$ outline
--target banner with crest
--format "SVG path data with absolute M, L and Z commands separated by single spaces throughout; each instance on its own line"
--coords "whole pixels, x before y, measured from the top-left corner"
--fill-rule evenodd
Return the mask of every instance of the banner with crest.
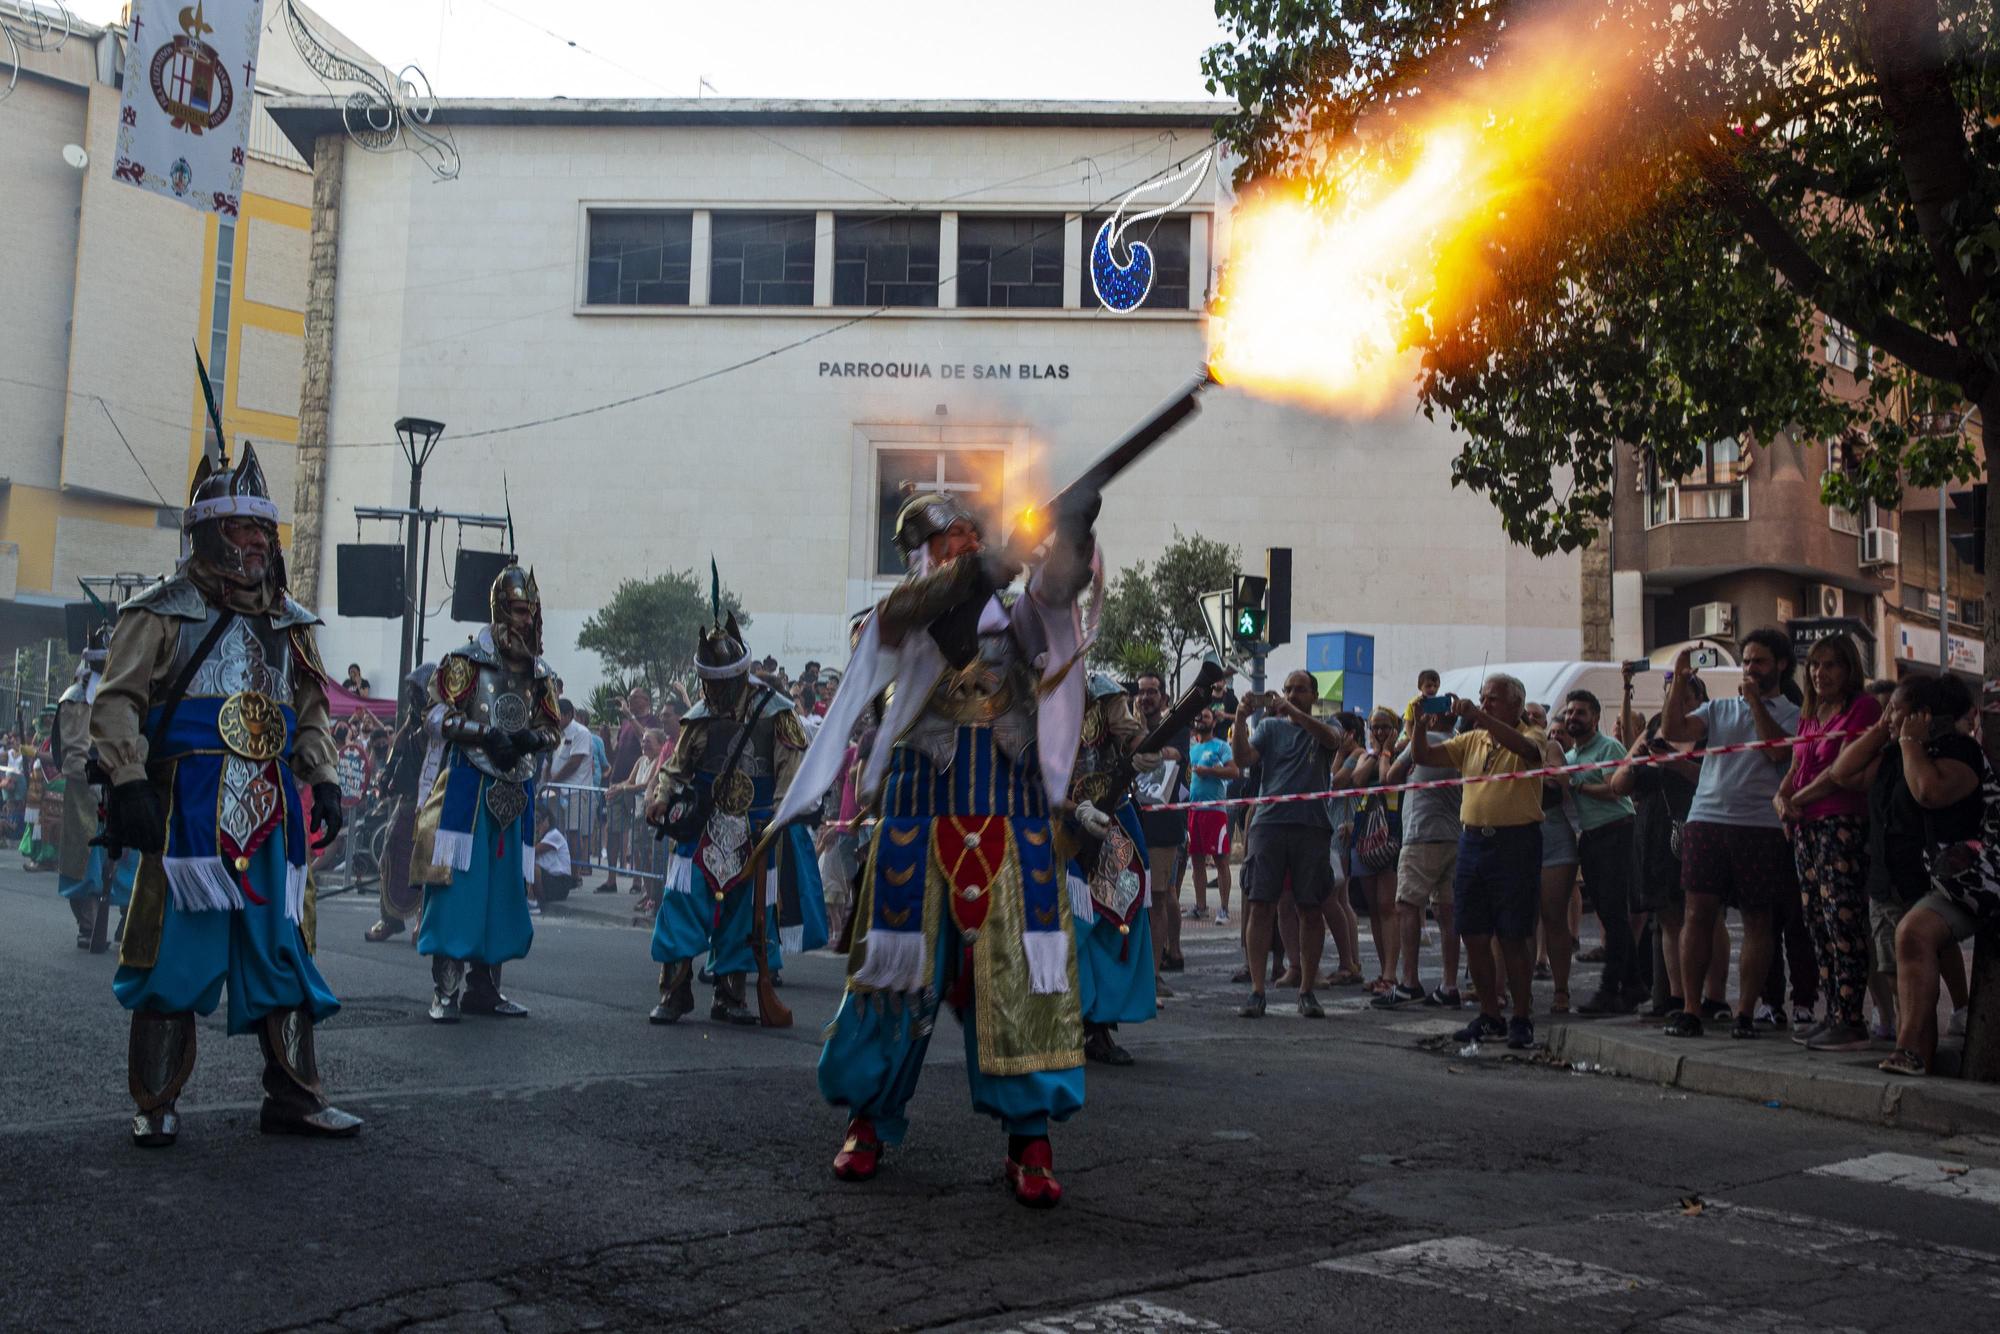
M 128 42 L 114 175 L 117 179 L 185 204 L 201 212 L 233 218 L 240 212 L 263 0 L 136 0 Z

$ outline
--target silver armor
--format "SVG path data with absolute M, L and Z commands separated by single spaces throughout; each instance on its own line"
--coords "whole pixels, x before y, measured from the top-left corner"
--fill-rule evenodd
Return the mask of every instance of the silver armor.
M 475 742 L 488 731 L 515 733 L 530 730 L 542 724 L 536 715 L 536 699 L 552 670 L 538 657 L 528 671 L 517 671 L 477 640 L 449 656 L 464 659 L 477 673 L 469 699 L 444 726 L 445 735 L 459 744 L 466 758 L 475 768 L 493 778 L 516 784 L 533 778 L 539 757 L 537 752 L 522 753 L 507 770 L 496 765 L 485 747 Z
M 958 727 L 964 724 L 990 726 L 996 746 L 1010 760 L 1018 760 L 1036 736 L 1037 676 L 1011 630 L 980 635 L 976 654 L 962 669 L 947 666 L 933 687 L 925 710 L 895 744 L 923 752 L 941 772 L 951 766 L 955 752 Z

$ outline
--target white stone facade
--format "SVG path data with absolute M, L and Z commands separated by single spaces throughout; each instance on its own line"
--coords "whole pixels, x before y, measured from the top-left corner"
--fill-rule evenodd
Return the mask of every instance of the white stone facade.
M 1062 484 L 1201 367 L 1204 289 L 1226 244 L 1227 187 L 1210 182 L 1192 201 L 1193 309 L 1176 311 L 889 309 L 832 306 L 832 219 L 860 211 L 940 213 L 947 290 L 958 220 L 982 212 L 1066 216 L 1066 296 L 1089 299 L 1078 220 L 1208 141 L 1213 106 L 1096 104 L 1069 117 L 1055 106 L 859 104 L 446 103 L 464 166 L 458 181 L 438 185 L 411 156 L 346 150 L 332 339 L 332 405 L 323 517 L 330 542 L 354 541 L 353 507 L 405 504 L 409 475 L 390 428 L 404 414 L 448 423 L 425 477 L 425 505 L 497 514 L 510 496 L 522 557 L 536 568 L 546 607 L 549 653 L 575 694 L 601 677 L 602 663 L 574 646 L 579 627 L 624 578 L 717 564 L 752 613 L 751 646 L 786 663 L 844 660 L 846 619 L 888 587 L 877 568 L 878 450 L 1004 450 L 1009 512 Z M 1111 567 L 1155 554 L 1176 528 L 1239 545 L 1253 570 L 1270 544 L 1295 549 L 1294 643 L 1273 657 L 1274 669 L 1299 665 L 1308 631 L 1345 628 L 1378 635 L 1378 694 L 1395 699 L 1420 666 L 1576 656 L 1579 645 L 1577 561 L 1538 561 L 1509 546 L 1488 503 L 1449 486 L 1450 434 L 1406 408 L 1373 420 L 1326 417 L 1213 389 L 1200 416 L 1117 481 L 1107 495 L 1099 532 Z M 710 213 L 771 208 L 817 215 L 814 307 L 593 307 L 585 304 L 589 214 L 608 207 L 693 211 L 693 298 L 704 297 Z M 399 624 L 336 617 L 330 552 L 319 594 L 328 662 L 359 661 L 378 684 L 395 670 Z M 569 413 L 689 381 L 815 334 L 814 342 L 625 406 L 489 437 L 473 432 Z M 303 153 L 328 123 L 325 103 L 279 103 L 274 116 Z M 455 534 L 445 530 L 432 577 L 432 605 L 443 599 Z M 430 655 L 464 633 L 440 615 L 430 620 Z

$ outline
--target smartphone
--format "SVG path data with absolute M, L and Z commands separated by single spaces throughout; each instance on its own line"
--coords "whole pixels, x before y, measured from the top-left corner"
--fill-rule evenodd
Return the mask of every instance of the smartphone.
M 1450 713 L 1456 696 L 1442 694 L 1423 698 L 1419 705 L 1419 713 L 1427 715 L 1442 715 Z
M 1649 659 L 1635 659 L 1622 662 L 1622 670 L 1625 674 L 1635 676 L 1644 674 L 1652 669 L 1652 665 Z
M 1707 647 L 1697 647 L 1690 653 L 1690 666 L 1697 671 L 1715 668 L 1721 665 L 1721 654 L 1715 649 Z

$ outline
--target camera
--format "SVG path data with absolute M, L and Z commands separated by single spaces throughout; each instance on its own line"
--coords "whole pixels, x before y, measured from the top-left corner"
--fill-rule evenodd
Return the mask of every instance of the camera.
M 1423 698 L 1419 705 L 1419 713 L 1427 715 L 1442 715 L 1450 713 L 1456 699 L 1455 695 L 1441 694 Z

